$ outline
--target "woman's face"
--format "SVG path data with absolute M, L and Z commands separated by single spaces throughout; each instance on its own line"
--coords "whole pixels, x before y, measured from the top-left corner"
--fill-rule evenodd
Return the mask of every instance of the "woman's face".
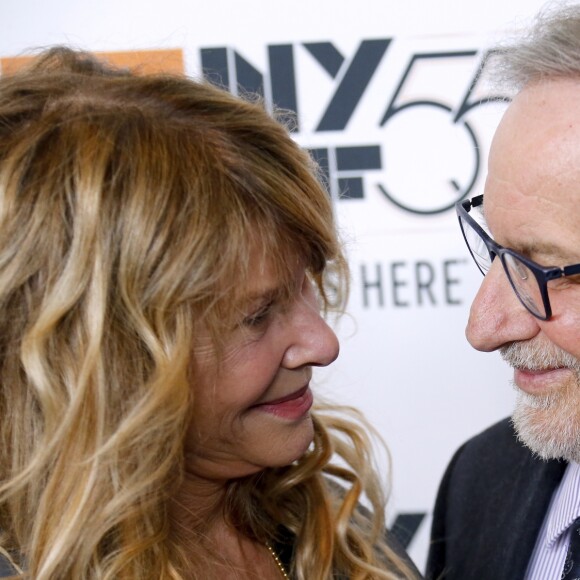
M 196 370 L 195 374 L 193 419 L 187 435 L 186 448 L 186 471 L 208 479 L 228 479 L 248 475 L 269 467 L 287 465 L 302 456 L 313 439 L 313 423 L 309 412 L 312 404 L 310 385 L 313 366 L 325 366 L 336 360 L 339 350 L 337 337 L 320 315 L 317 294 L 301 263 L 297 263 L 293 271 L 293 287 L 290 297 L 285 296 L 269 260 L 255 257 L 252 261 L 252 277 L 241 304 L 239 320 L 226 341 L 223 356 L 218 362 L 209 336 L 201 338 L 194 351 Z

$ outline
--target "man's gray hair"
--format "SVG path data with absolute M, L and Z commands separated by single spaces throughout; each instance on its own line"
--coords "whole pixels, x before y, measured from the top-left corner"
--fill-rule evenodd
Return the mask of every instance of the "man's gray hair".
M 580 4 L 564 4 L 560 3 L 551 5 L 540 12 L 524 37 L 517 41 L 499 47 L 499 57 L 494 64 L 495 73 L 501 83 L 519 90 L 530 83 L 552 78 L 576 78 L 580 81 Z

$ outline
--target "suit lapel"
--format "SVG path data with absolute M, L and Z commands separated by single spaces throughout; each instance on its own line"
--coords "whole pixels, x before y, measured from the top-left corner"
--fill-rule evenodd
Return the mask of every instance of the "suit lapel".
M 554 490 L 560 481 L 567 465 L 565 462 L 552 461 L 546 462 L 536 459 L 528 452 L 518 458 L 510 473 L 511 477 L 503 479 L 494 492 L 495 506 L 490 506 L 495 513 L 496 525 L 490 526 L 490 532 L 497 536 L 490 541 L 497 547 L 496 557 L 488 555 L 497 569 L 489 574 L 489 578 L 512 580 L 523 579 Z

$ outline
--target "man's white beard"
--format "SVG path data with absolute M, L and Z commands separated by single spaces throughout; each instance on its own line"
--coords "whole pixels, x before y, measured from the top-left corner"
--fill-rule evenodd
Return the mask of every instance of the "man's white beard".
M 575 376 L 556 390 L 544 396 L 531 395 L 522 391 L 514 384 L 517 391 L 516 405 L 512 419 L 518 438 L 536 454 L 543 459 L 563 459 L 580 462 L 580 361 L 571 355 L 551 343 L 543 344 L 531 341 L 513 343 L 501 349 L 501 355 L 512 367 L 531 370 L 539 370 L 551 368 L 569 368 Z

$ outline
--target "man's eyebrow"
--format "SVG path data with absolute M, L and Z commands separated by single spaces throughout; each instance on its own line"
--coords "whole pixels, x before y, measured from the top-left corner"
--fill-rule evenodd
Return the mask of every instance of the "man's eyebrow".
M 535 241 L 530 241 L 514 243 L 508 238 L 505 242 L 504 247 L 511 249 L 537 262 L 541 265 L 547 267 L 555 266 L 560 267 L 567 265 L 575 260 L 580 261 L 578 257 L 566 256 L 562 248 L 553 243 L 541 240 Z
M 575 260 L 580 262 L 580 255 L 576 258 L 570 256 L 567 258 L 563 253 L 563 249 L 554 243 L 542 240 L 534 240 L 514 243 L 509 238 L 502 240 L 501 245 L 509 249 L 512 249 L 525 256 L 528 257 L 539 255 L 546 258 L 552 263 L 546 264 L 539 262 L 542 266 L 560 266 L 567 265 L 568 262 Z M 485 203 L 477 208 L 479 212 L 481 220 L 480 224 L 491 235 L 485 215 Z M 568 261 L 564 265 L 563 260 Z
M 574 261 L 575 258 L 571 256 L 566 256 L 562 248 L 553 243 L 542 241 L 534 241 L 521 244 L 516 249 L 525 255 L 530 256 L 540 256 L 549 262 L 545 264 L 540 260 L 541 264 L 547 266 L 562 266 L 567 265 L 570 261 Z M 579 261 L 577 256 L 575 261 Z

